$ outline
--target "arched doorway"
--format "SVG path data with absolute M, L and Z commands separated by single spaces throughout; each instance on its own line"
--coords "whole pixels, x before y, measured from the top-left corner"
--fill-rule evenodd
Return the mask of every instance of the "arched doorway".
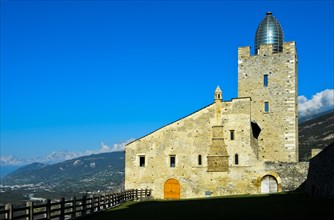
M 265 175 L 267 176 L 262 177 L 261 182 L 261 193 L 273 193 L 278 192 L 278 185 L 277 181 L 275 177 L 270 175 Z
M 164 187 L 164 199 L 180 199 L 180 183 L 175 179 L 169 179 L 165 182 Z

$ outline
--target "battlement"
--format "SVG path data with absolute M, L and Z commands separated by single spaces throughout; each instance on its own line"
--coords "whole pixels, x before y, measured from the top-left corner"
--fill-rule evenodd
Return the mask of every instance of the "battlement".
M 238 49 L 238 58 L 248 58 L 252 56 L 260 56 L 274 54 L 285 53 L 292 54 L 296 54 L 296 43 L 293 41 L 289 42 L 284 42 L 283 45 L 283 51 L 281 52 L 273 52 L 273 48 L 272 50 L 273 45 L 272 44 L 268 44 L 260 45 L 260 49 L 258 50 L 258 54 L 254 55 L 251 55 L 250 52 L 250 46 L 240 47 Z

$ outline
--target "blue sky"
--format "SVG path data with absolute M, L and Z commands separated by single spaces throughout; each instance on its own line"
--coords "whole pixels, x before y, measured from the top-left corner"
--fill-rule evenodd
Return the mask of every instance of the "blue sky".
M 271 10 L 283 28 L 285 41 L 296 41 L 299 63 L 299 95 L 306 109 L 311 109 L 319 96 L 332 106 L 333 90 L 333 1 L 201 1 L 65 1 L 1 0 L 1 157 L 25 159 L 43 157 L 53 152 L 102 152 L 122 147 L 129 140 L 138 138 L 162 126 L 187 115 L 213 102 L 213 92 L 218 84 L 223 91 L 224 100 L 228 100 L 237 97 L 237 51 L 239 46 L 250 46 L 254 49 L 254 38 L 257 27 L 267 12 Z

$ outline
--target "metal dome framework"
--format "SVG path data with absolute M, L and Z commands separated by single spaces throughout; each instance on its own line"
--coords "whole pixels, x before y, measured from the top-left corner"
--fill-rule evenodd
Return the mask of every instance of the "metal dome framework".
M 280 24 L 277 20 L 272 14 L 271 12 L 267 12 L 265 17 L 261 22 L 257 29 L 255 39 L 255 54 L 258 54 L 258 50 L 260 47 L 260 45 L 267 44 L 273 44 L 273 52 L 281 52 L 283 49 L 284 36 L 282 28 Z

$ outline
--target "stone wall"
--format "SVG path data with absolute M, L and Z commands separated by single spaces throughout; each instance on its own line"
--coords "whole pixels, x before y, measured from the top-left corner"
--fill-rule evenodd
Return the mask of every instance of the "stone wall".
M 306 180 L 309 164 L 308 162 L 265 162 L 265 170 L 272 171 L 276 172 L 280 178 L 282 182 L 282 191 L 291 191 L 295 190 Z

